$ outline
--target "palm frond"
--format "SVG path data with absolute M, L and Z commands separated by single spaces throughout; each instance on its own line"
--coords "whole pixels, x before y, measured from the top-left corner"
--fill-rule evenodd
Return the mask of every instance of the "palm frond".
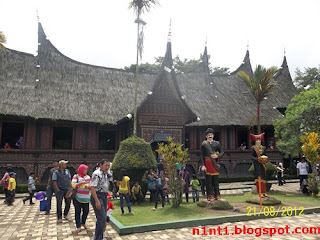
M 4 34 L 2 34 L 4 33 L 0 31 L 0 48 L 4 49 L 6 47 L 2 44 L 5 43 L 6 43 L 6 39 Z
M 276 67 L 272 67 L 268 69 L 260 65 L 257 65 L 255 70 L 253 73 L 252 77 L 245 73 L 245 72 L 241 71 L 237 74 L 247 85 L 254 96 L 258 104 L 260 104 L 262 100 L 276 88 L 276 85 L 273 79 L 273 77 L 277 69 Z
M 147 12 L 149 12 L 152 6 L 158 6 L 159 4 L 158 0 L 134 0 L 129 3 L 129 9 L 133 9 L 135 14 L 136 14 L 139 19 L 140 15 L 146 11 Z

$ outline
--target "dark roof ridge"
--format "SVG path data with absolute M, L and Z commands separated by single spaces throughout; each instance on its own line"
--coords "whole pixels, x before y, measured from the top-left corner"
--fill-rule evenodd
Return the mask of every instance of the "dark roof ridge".
M 123 72 L 132 73 L 123 69 L 114 68 L 90 64 L 81 62 L 73 59 L 65 55 L 59 50 L 58 50 L 52 42 L 48 39 L 44 31 L 41 23 L 39 21 L 38 26 L 38 37 L 39 37 L 38 41 L 41 45 L 42 43 L 42 41 L 47 41 L 54 50 L 60 55 L 70 61 L 74 63 L 90 67 L 95 67 L 104 69 L 108 70 L 117 71 Z M 40 51 L 38 51 L 38 54 L 40 54 Z M 42 33 L 43 37 L 41 35 Z
M 250 56 L 249 51 L 247 48 L 245 56 L 242 63 L 241 64 L 236 70 L 230 73 L 230 75 L 232 75 L 236 74 L 240 71 L 243 71 L 250 75 L 254 74 L 253 73 L 251 64 L 250 60 Z
M 24 52 L 12 49 L 6 47 L 4 50 L 8 50 L 12 52 L 20 55 L 24 55 L 28 56 L 35 57 L 34 54 Z

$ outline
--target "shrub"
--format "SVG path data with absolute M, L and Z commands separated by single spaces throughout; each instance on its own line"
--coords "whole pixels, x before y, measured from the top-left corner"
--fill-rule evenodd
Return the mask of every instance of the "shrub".
M 177 166 L 180 164 L 185 165 L 188 160 L 189 153 L 187 148 L 183 150 L 182 147 L 184 145 L 173 142 L 173 138 L 167 136 L 168 144 L 163 143 L 159 144 L 159 149 L 157 150 L 158 154 L 163 156 L 163 162 L 164 168 L 167 172 L 167 175 L 169 179 L 169 191 L 172 195 L 172 208 L 178 208 L 182 201 L 181 197 L 183 192 L 184 182 L 181 176 L 177 174 Z
M 266 165 L 267 170 L 266 175 L 266 180 L 269 180 L 274 178 L 277 168 L 275 165 L 269 162 L 267 162 Z M 255 171 L 253 163 L 248 171 L 253 174 L 254 177 L 255 175 Z
M 289 167 L 289 175 L 294 176 L 298 175 L 297 174 L 296 164 L 295 163 L 291 163 Z
M 120 143 L 120 147 L 113 160 L 112 168 L 114 176 L 114 179 L 116 179 L 121 169 L 126 169 L 127 173 L 130 178 L 130 183 L 132 187 L 135 181 L 139 181 L 140 184 L 145 193 L 146 191 L 143 183 L 142 182 L 142 176 L 144 175 L 145 171 L 156 166 L 156 160 L 152 150 L 150 144 L 146 142 L 142 139 L 138 137 L 133 136 L 128 138 L 124 140 Z

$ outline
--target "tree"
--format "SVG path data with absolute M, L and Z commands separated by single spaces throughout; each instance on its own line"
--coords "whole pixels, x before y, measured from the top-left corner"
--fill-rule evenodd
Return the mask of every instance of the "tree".
M 186 58 L 182 61 L 178 55 L 173 59 L 173 64 L 177 73 L 182 73 L 191 71 L 197 67 L 200 64 L 201 60 L 194 59 L 190 60 Z M 139 65 L 139 73 L 158 73 L 162 64 L 164 57 L 160 56 L 155 58 L 155 62 L 152 64 L 147 63 Z M 210 74 L 215 75 L 221 75 L 228 74 L 230 73 L 229 68 L 223 67 L 213 67 L 215 68 L 210 67 L 210 62 L 209 65 Z M 124 67 L 124 70 L 132 72 L 136 72 L 136 64 L 131 64 L 131 66 L 129 67 Z
M 136 59 L 136 63 L 135 84 L 135 88 L 134 109 L 134 126 L 133 135 L 136 136 L 137 134 L 137 92 L 138 85 L 139 63 L 139 57 L 142 58 L 143 46 L 144 35 L 143 31 L 146 24 L 146 22 L 141 19 L 141 14 L 145 12 L 143 11 L 149 12 L 152 6 L 157 5 L 158 5 L 158 1 L 156 0 L 134 0 L 129 3 L 129 9 L 133 9 L 135 14 L 137 17 L 135 21 L 136 24 L 137 22 L 137 40 Z
M 189 153 L 187 148 L 182 150 L 183 145 L 173 142 L 173 138 L 167 137 L 168 143 L 163 143 L 159 144 L 159 149 L 157 150 L 158 154 L 163 156 L 163 162 L 164 168 L 169 178 L 169 191 L 172 195 L 172 208 L 178 208 L 182 201 L 181 197 L 182 195 L 184 185 L 183 184 L 183 179 L 178 175 L 177 170 L 177 165 L 181 163 L 184 166 L 188 160 Z
M 274 73 L 278 70 L 274 67 L 267 69 L 260 65 L 258 65 L 254 71 L 252 76 L 249 75 L 243 71 L 241 71 L 237 74 L 248 86 L 255 98 L 257 103 L 257 120 L 258 134 L 262 133 L 261 132 L 260 119 L 260 105 L 263 100 L 267 96 L 274 90 L 276 86 L 273 80 Z
M 0 33 L 0 48 L 4 49 L 6 47 L 2 44 L 6 43 L 6 39 L 5 36 L 1 30 Z
M 319 180 L 318 177 L 318 172 L 316 168 L 316 164 L 319 163 L 320 157 L 319 153 L 320 147 L 320 143 L 319 134 L 315 132 L 307 132 L 302 136 L 300 137 L 302 144 L 303 144 L 301 148 L 307 161 L 311 163 L 312 169 L 312 173 L 308 180 L 309 182 L 309 186 L 312 190 L 313 196 L 316 196 L 318 193 Z
M 214 75 L 225 75 L 230 74 L 229 68 L 225 67 L 213 67 L 213 69 L 210 68 L 211 74 Z
M 149 73 L 156 74 L 158 73 L 160 69 L 160 65 L 152 64 L 148 63 L 140 64 L 138 69 L 139 73 Z M 127 71 L 132 72 L 136 72 L 136 64 L 131 64 L 130 67 L 124 67 L 124 70 Z
M 147 189 L 146 184 L 141 182 L 142 177 L 146 170 L 150 168 L 154 168 L 156 165 L 156 160 L 152 150 L 150 144 L 146 142 L 142 139 L 135 136 L 132 136 L 122 141 L 118 150 L 113 160 L 112 169 L 116 179 L 121 169 L 126 169 L 128 174 L 130 177 L 132 183 L 139 181 L 143 189 L 144 195 Z
M 294 156 L 298 156 L 301 152 L 301 145 L 300 136 L 307 132 L 313 132 L 320 133 L 320 82 L 315 87 L 308 90 L 304 91 L 297 95 L 292 99 L 285 112 L 285 116 L 281 116 L 276 120 L 274 122 L 275 132 L 275 136 L 278 138 L 277 143 L 277 148 L 281 151 L 285 153 L 290 154 Z
M 320 64 L 317 69 L 316 67 L 310 68 L 304 68 L 304 72 L 300 71 L 300 70 L 298 67 L 295 72 L 296 74 L 295 81 L 297 88 L 301 91 L 311 88 L 315 87 L 316 82 L 317 83 L 320 83 Z

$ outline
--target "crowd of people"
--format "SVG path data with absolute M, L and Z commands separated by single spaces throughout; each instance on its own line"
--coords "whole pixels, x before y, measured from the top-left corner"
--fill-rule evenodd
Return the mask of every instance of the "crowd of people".
M 45 215 L 50 215 L 53 193 L 56 198 L 56 208 L 57 224 L 63 223 L 63 218 L 68 221 L 71 202 L 73 202 L 75 213 L 75 234 L 81 233 L 82 228 L 88 229 L 86 222 L 89 212 L 89 204 L 91 203 L 93 209 L 96 217 L 96 224 L 94 238 L 96 240 L 107 237 L 106 230 L 112 212 L 115 208 L 110 200 L 119 196 L 121 215 L 125 214 L 124 199 L 128 210 L 128 214 L 133 215 L 132 208 L 133 204 L 140 204 L 144 199 L 144 195 L 139 181 L 135 181 L 131 188 L 130 181 L 130 177 L 125 169 L 121 169 L 116 179 L 113 178 L 113 174 L 111 168 L 112 163 L 108 160 L 103 159 L 94 168 L 91 177 L 88 173 L 88 165 L 82 164 L 78 167 L 77 173 L 72 176 L 67 167 L 68 161 L 62 160 L 53 162 L 53 166 L 49 175 L 46 192 L 46 198 Z M 214 136 L 214 129 L 208 128 L 205 134 L 207 140 L 201 144 L 202 157 L 199 163 L 198 174 L 190 176 L 188 169 L 181 165 L 177 165 L 177 175 L 183 183 L 183 191 L 180 193 L 185 195 L 186 202 L 189 202 L 189 189 L 192 188 L 192 198 L 193 202 L 199 202 L 199 191 L 201 191 L 203 196 L 206 195 L 208 201 L 220 200 L 219 182 L 218 178 L 220 167 L 219 163 L 224 154 L 219 142 L 213 140 Z M 161 159 L 156 168 L 147 170 L 142 180 L 146 182 L 147 188 L 150 194 L 150 203 L 154 203 L 152 210 L 157 211 L 159 202 L 161 201 L 161 208 L 165 208 L 165 203 L 170 204 L 169 189 L 170 180 L 167 175 Z M 262 197 L 267 197 L 265 183 L 266 185 L 266 168 L 265 163 L 267 158 L 264 146 L 260 145 L 264 138 L 264 134 L 256 135 L 250 135 L 255 145 L 252 146 L 251 156 L 255 169 L 257 190 L 260 192 Z M 14 202 L 16 183 L 15 179 L 16 173 L 9 167 L 0 182 L 3 186 L 5 195 L 5 202 L 8 206 L 12 206 Z M 301 190 L 305 192 L 306 181 L 308 174 L 308 165 L 303 158 L 297 165 L 297 174 L 300 179 Z M 30 172 L 28 179 L 28 190 L 29 196 L 23 199 L 23 204 L 29 201 L 30 206 L 34 204 L 33 200 L 36 189 L 35 183 L 37 179 L 34 172 Z M 284 185 L 284 168 L 282 162 L 277 162 L 277 176 L 279 185 Z M 64 210 L 61 208 L 64 199 Z

